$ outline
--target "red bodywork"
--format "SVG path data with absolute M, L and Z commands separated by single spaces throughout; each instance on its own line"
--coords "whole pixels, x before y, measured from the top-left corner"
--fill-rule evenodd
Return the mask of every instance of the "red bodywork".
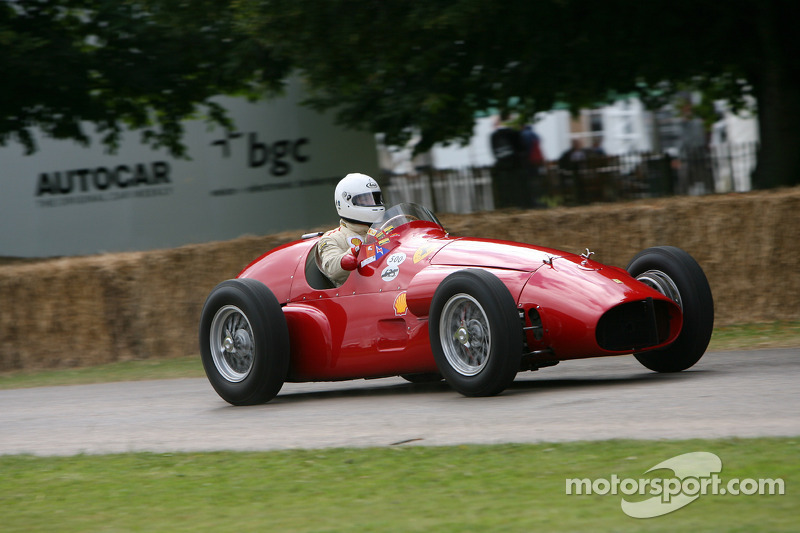
M 631 277 L 626 271 L 561 251 L 506 241 L 450 237 L 442 227 L 432 222 L 419 220 L 395 228 L 391 234 L 393 249 L 381 258 L 354 271 L 340 288 L 313 289 L 306 276 L 308 258 L 319 238 L 312 238 L 287 244 L 269 252 L 248 266 L 238 277 L 257 279 L 270 288 L 282 305 L 289 329 L 291 349 L 289 381 L 323 381 L 435 372 L 437 368 L 431 351 L 428 327 L 428 312 L 434 292 L 448 274 L 466 268 L 480 268 L 491 272 L 509 288 L 524 321 L 527 348 L 533 361 L 547 364 L 553 361 L 630 353 L 633 349 L 605 349 L 599 345 L 596 329 L 601 318 L 606 312 L 622 304 L 651 300 L 658 303 L 665 317 L 658 343 L 646 347 L 652 349 L 670 344 L 679 334 L 682 323 L 681 310 L 673 301 Z M 367 248 L 362 245 L 359 259 L 364 260 Z M 534 328 L 533 317 L 541 319 L 541 327 Z

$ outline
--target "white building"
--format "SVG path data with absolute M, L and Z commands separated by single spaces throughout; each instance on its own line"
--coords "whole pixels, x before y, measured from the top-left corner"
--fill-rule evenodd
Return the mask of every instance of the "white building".
M 533 129 L 539 136 L 544 157 L 548 160 L 555 160 L 570 147 L 573 139 L 579 139 L 586 148 L 597 144 L 607 155 L 617 155 L 666 149 L 670 151 L 672 142 L 678 142 L 679 131 L 673 133 L 676 139 L 661 138 L 670 135 L 670 127 L 681 119 L 664 120 L 658 119 L 637 99 L 631 98 L 618 101 L 608 106 L 582 111 L 578 117 L 573 117 L 568 110 L 555 110 L 538 114 L 532 124 Z M 438 169 L 491 166 L 494 162 L 488 141 L 497 121 L 497 114 L 476 119 L 472 137 L 466 146 L 455 144 L 434 146 L 425 162 Z M 714 126 L 711 144 L 717 146 L 758 142 L 758 127 L 756 118 L 746 115 L 738 116 L 723 108 L 724 118 Z M 405 174 L 413 171 L 414 163 L 410 159 L 411 148 L 396 150 L 382 160 L 382 168 L 393 168 L 395 173 Z M 746 183 L 737 177 L 736 190 L 749 185 L 749 175 Z M 749 167 L 752 162 L 745 162 L 741 168 Z
M 576 119 L 566 110 L 556 110 L 537 114 L 532 124 L 534 130 L 540 138 L 541 146 L 545 160 L 555 160 L 570 147 L 573 139 L 580 139 L 587 148 L 597 139 L 605 152 L 612 155 L 652 149 L 653 128 L 651 116 L 637 99 L 619 101 L 612 105 L 594 110 L 586 110 Z M 437 169 L 490 166 L 495 162 L 488 141 L 497 121 L 497 114 L 476 119 L 472 137 L 467 145 L 452 144 L 448 146 L 437 145 L 430 151 L 431 164 Z M 395 173 L 408 173 L 413 166 L 409 161 L 410 149 L 394 151 Z

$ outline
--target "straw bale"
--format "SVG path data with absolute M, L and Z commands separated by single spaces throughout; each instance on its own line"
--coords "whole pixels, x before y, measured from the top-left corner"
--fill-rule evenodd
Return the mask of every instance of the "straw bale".
M 197 355 L 197 327 L 204 300 L 217 283 L 236 276 L 245 265 L 272 248 L 298 238 L 300 232 L 285 232 L 277 235 L 244 237 L 229 241 L 185 246 L 175 249 L 10 263 L 0 267 L 0 371 L 80 366 L 122 360 Z M 800 270 L 797 265 L 800 244 L 800 187 L 782 190 L 699 197 L 680 197 L 618 204 L 530 211 L 510 210 L 440 217 L 451 235 L 471 236 L 527 242 L 580 254 L 588 247 L 601 262 L 623 267 L 642 249 L 657 245 L 679 246 L 694 256 L 707 274 L 715 300 L 717 324 L 800 319 Z

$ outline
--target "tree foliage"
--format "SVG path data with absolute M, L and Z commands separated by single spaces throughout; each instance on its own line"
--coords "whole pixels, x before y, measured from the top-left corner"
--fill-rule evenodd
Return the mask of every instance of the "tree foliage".
M 208 99 L 216 95 L 247 90 L 252 80 L 259 79 L 269 88 L 277 89 L 287 72 L 287 65 L 271 60 L 264 49 L 233 31 L 232 20 L 224 3 L 205 0 L 173 2 L 113 0 L 15 0 L 0 4 L 0 137 L 0 145 L 13 139 L 22 143 L 30 154 L 36 149 L 34 131 L 37 127 L 48 136 L 88 143 L 89 137 L 85 123 L 93 123 L 109 148 L 117 146 L 123 127 L 141 130 L 144 141 L 154 146 L 165 146 L 175 155 L 183 154 L 181 121 L 198 113 L 226 125 L 225 111 Z
M 793 84 L 799 77 L 798 43 L 789 0 L 669 0 L 585 2 L 581 0 L 496 1 L 492 0 L 231 0 L 17 0 L 0 6 L 0 68 L 9 82 L 0 85 L 0 142 L 15 136 L 31 147 L 30 126 L 38 126 L 55 137 L 85 139 L 80 121 L 94 122 L 113 145 L 122 125 L 144 129 L 146 138 L 179 151 L 180 121 L 202 104 L 214 118 L 224 123 L 224 115 L 208 101 L 212 95 L 253 90 L 255 85 L 275 91 L 290 72 L 300 72 L 310 88 L 309 104 L 318 109 L 333 109 L 343 125 L 385 133 L 388 143 L 402 143 L 413 130 L 422 135 L 421 150 L 441 141 L 464 140 L 471 135 L 475 114 L 495 107 L 528 116 L 562 102 L 575 109 L 604 103 L 621 95 L 637 94 L 652 105 L 688 86 L 741 106 L 753 94 L 759 103 L 764 184 L 794 183 L 800 180 L 799 132 L 800 100 Z
M 713 21 L 722 15 L 716 3 L 650 0 L 646 2 L 612 1 L 592 4 L 575 0 L 543 0 L 524 2 L 498 2 L 491 0 L 428 0 L 424 2 L 332 0 L 322 3 L 311 0 L 241 0 L 238 5 L 241 24 L 265 47 L 287 57 L 305 74 L 316 91 L 311 101 L 320 108 L 336 107 L 343 122 L 398 136 L 412 123 L 422 131 L 424 149 L 437 141 L 470 134 L 475 111 L 501 107 L 529 116 L 534 112 L 551 109 L 555 102 L 565 102 L 575 109 L 604 102 L 620 94 L 664 92 L 670 83 L 701 77 L 707 80 L 732 79 L 723 90 L 736 89 L 739 97 L 742 87 L 734 87 L 745 69 L 735 63 L 732 51 L 714 40 L 720 35 L 737 34 L 738 18 L 728 17 L 722 25 Z
M 792 80 L 797 78 L 798 33 L 792 29 L 791 3 L 784 0 L 733 0 L 723 3 L 699 0 L 612 0 L 591 3 L 580 0 L 540 0 L 521 2 L 486 0 L 427 0 L 419 3 L 402 0 L 239 0 L 236 5 L 240 25 L 266 49 L 286 58 L 304 73 L 314 91 L 309 103 L 321 109 L 334 108 L 343 123 L 386 133 L 388 142 L 402 143 L 413 125 L 423 136 L 418 148 L 426 149 L 435 142 L 469 137 L 476 112 L 496 107 L 527 116 L 551 108 L 556 101 L 566 103 L 574 110 L 598 105 L 623 95 L 636 94 L 654 106 L 677 91 L 689 88 L 702 90 L 708 98 L 723 98 L 740 108 L 755 94 L 761 108 L 773 111 L 761 115 L 762 139 L 765 143 L 762 159 L 783 182 L 800 181 L 800 160 L 787 161 L 780 144 L 800 139 L 776 123 L 800 119 L 799 100 Z

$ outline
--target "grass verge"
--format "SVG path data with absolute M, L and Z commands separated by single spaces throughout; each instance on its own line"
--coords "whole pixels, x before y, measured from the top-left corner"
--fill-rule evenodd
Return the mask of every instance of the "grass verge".
M 0 507 L 4 532 L 31 531 L 295 531 L 299 532 L 404 531 L 600 531 L 623 530 L 673 531 L 796 531 L 800 494 L 795 488 L 800 480 L 800 439 L 793 438 L 664 441 L 613 441 L 520 445 L 307 450 L 249 453 L 187 453 L 58 457 L 0 456 Z M 785 495 L 703 495 L 689 505 L 664 516 L 646 519 L 629 518 L 620 508 L 622 495 L 567 495 L 567 478 L 613 479 L 672 476 L 671 471 L 644 472 L 666 459 L 692 451 L 710 451 L 722 458 L 722 487 L 733 479 L 783 479 Z M 629 500 L 647 500 L 647 495 L 625 496 Z
M 9 372 L 0 374 L 0 390 L 8 389 L 81 384 L 102 383 L 121 381 L 136 381 L 158 379 L 167 379 L 201 377 L 205 376 L 199 356 L 188 356 L 178 358 L 139 360 L 121 362 L 78 368 L 31 371 L 21 371 Z
M 779 321 L 775 322 L 715 327 L 709 349 L 715 351 L 749 349 L 800 347 L 800 322 Z
M 205 375 L 198 355 L 179 358 L 128 361 L 83 368 L 36 371 L 20 371 L 0 373 L 0 390 L 18 388 L 98 383 L 107 382 L 204 377 Z M 772 323 L 716 327 L 709 347 L 709 351 L 795 347 L 800 347 L 800 322 L 776 322 Z

